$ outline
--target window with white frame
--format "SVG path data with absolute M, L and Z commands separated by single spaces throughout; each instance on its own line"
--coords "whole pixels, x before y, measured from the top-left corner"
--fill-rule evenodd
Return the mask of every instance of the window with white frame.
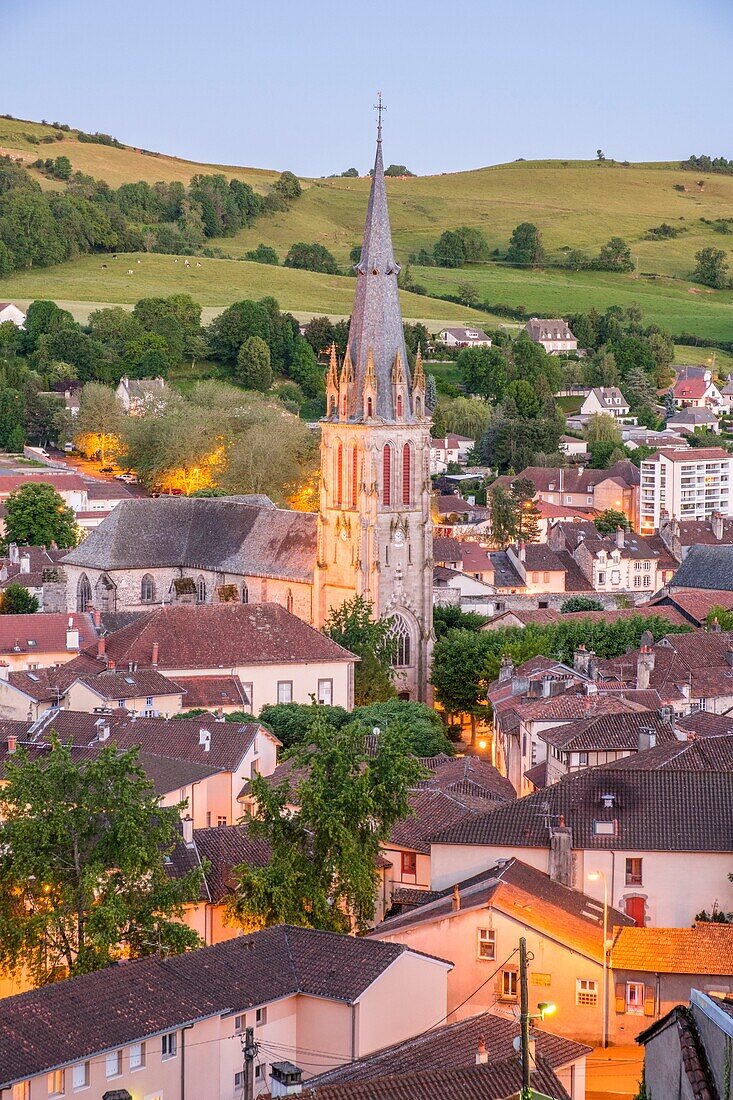
M 177 1032 L 173 1032 L 162 1035 L 161 1040 L 161 1055 L 162 1059 L 167 1059 L 175 1057 L 177 1053 Z
M 318 679 L 318 685 L 317 700 L 319 704 L 331 706 L 333 698 L 333 679 Z
M 630 1014 L 643 1014 L 644 1008 L 644 998 L 645 988 L 643 983 L 635 982 L 626 982 L 626 1012 Z
M 576 979 L 576 1005 L 591 1007 L 596 1005 L 598 1001 L 598 984 L 596 980 L 584 979 Z
M 131 1071 L 145 1067 L 146 1057 L 145 1042 L 132 1044 L 129 1050 L 129 1064 Z
M 483 928 L 477 928 L 477 958 L 484 960 L 494 960 L 496 955 L 495 932 L 493 929 Z
M 60 1097 L 64 1095 L 65 1091 L 65 1072 L 62 1068 L 50 1072 L 47 1077 L 47 1088 L 49 1100 L 55 1097 Z
M 153 706 L 153 698 L 153 696 L 146 697 L 146 706 L 151 707 Z
M 74 1066 L 72 1070 L 72 1086 L 74 1090 L 80 1090 L 88 1087 L 90 1083 L 90 1065 L 89 1061 L 85 1061 Z
M 282 704 L 291 703 L 293 700 L 293 681 L 278 681 L 277 686 L 277 700 L 278 704 Z
M 234 1085 L 235 1093 L 238 1097 L 244 1088 L 245 1084 L 245 1076 L 244 1071 L 237 1071 L 234 1075 Z
M 121 1050 L 117 1050 L 108 1053 L 106 1057 L 106 1078 L 112 1078 L 121 1075 L 122 1069 L 122 1054 Z
M 503 970 L 501 974 L 500 995 L 500 999 L 505 1000 L 517 1000 L 518 992 L 518 974 L 516 970 Z
M 246 1017 L 243 1013 L 235 1016 L 234 1021 L 234 1029 L 236 1033 L 240 1033 L 245 1029 L 246 1025 Z

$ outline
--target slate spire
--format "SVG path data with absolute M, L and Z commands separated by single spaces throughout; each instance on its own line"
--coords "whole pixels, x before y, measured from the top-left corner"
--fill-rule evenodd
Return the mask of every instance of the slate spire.
M 364 417 L 363 390 L 370 351 L 376 380 L 376 418 L 389 422 L 396 422 L 393 371 L 397 357 L 401 360 L 406 378 L 407 390 L 406 403 L 401 420 L 413 421 L 410 393 L 411 388 L 397 283 L 399 268 L 393 253 L 383 165 L 380 113 L 375 161 L 365 225 L 360 261 L 356 266 L 357 280 L 348 343 L 355 378 L 354 397 L 349 419 L 361 421 Z

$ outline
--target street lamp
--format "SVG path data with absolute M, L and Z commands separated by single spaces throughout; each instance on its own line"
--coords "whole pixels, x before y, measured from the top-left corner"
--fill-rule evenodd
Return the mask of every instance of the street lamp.
M 589 871 L 587 877 L 589 881 L 597 881 L 602 880 L 603 884 L 603 969 L 602 986 L 603 1008 L 603 1028 L 602 1047 L 607 1047 L 608 1043 L 607 964 L 608 916 L 608 887 L 606 875 L 602 870 Z

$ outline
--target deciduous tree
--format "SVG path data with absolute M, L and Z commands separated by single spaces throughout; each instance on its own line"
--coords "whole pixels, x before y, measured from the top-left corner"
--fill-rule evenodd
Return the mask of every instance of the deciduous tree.
M 79 533 L 74 513 L 64 502 L 52 485 L 41 482 L 34 482 L 14 490 L 8 497 L 5 507 L 5 538 L 7 543 L 14 542 L 20 545 L 49 545 L 53 543 L 62 548 L 76 546 Z
M 357 594 L 339 607 L 331 609 L 323 630 L 331 639 L 361 658 L 355 668 L 354 692 L 356 706 L 363 706 L 394 696 L 392 659 L 394 652 L 391 621 L 387 618 L 373 618 L 373 604 Z

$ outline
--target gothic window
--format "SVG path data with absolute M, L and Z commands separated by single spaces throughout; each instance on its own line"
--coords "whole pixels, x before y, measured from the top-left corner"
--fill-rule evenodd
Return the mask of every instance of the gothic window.
M 403 414 L 403 399 L 401 394 L 398 394 L 396 400 L 396 414 L 398 418 L 401 418 Z
M 411 637 L 409 627 L 405 619 L 402 616 L 398 615 L 392 619 L 391 636 L 394 646 L 392 657 L 392 665 L 396 667 L 403 667 L 411 665 Z
M 207 596 L 206 583 L 205 578 L 200 574 L 196 581 L 196 598 L 198 603 L 205 603 Z
M 372 398 L 368 396 L 367 401 L 367 418 L 371 418 L 373 414 L 373 405 Z
M 286 599 L 286 610 L 291 613 L 293 613 L 293 608 L 294 604 L 292 590 L 288 588 Z
M 422 399 L 419 397 L 415 397 L 415 410 L 418 417 L 422 417 Z
M 336 504 L 341 505 L 343 501 L 343 444 L 339 443 L 337 449 L 337 463 L 336 480 L 337 484 L 336 489 Z
M 155 588 L 154 579 L 151 574 L 145 574 L 142 579 L 141 584 L 141 602 L 146 603 L 150 603 L 154 601 L 155 597 Z
M 247 583 L 243 583 L 242 586 L 241 599 L 243 604 L 247 604 L 249 601 L 249 595 Z
M 352 505 L 356 507 L 358 500 L 358 452 L 355 447 L 352 451 Z
M 84 572 L 79 579 L 77 589 L 77 611 L 82 612 L 86 612 L 91 604 L 92 600 L 92 588 L 87 576 Z
M 383 465 L 382 496 L 383 504 L 388 507 L 391 503 L 391 460 L 392 456 L 390 444 L 386 444 L 383 449 Z
M 412 451 L 410 443 L 405 443 L 403 447 L 402 456 L 402 504 L 409 505 L 411 501 L 412 463 Z
M 330 416 L 335 416 L 337 409 L 337 404 L 335 396 L 331 396 L 330 401 Z

